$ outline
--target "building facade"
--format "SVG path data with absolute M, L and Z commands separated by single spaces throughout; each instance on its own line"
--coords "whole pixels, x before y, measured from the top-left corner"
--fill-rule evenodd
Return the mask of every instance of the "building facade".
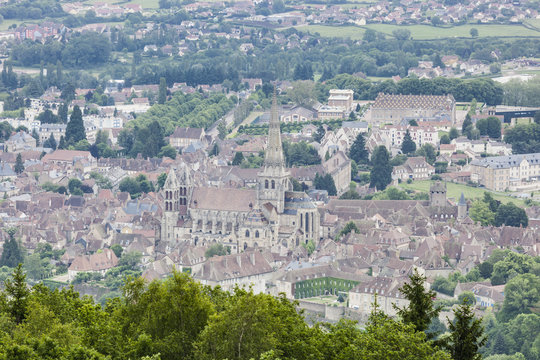
M 431 95 L 397 95 L 380 93 L 371 107 L 371 122 L 374 124 L 401 124 L 403 120 L 407 121 L 413 119 L 417 121 L 448 121 L 455 124 L 456 115 L 455 100 L 452 95 L 445 95 L 441 96 Z
M 533 189 L 540 186 L 540 153 L 535 153 L 531 154 L 526 154 L 480 158 L 470 162 L 471 180 L 491 190 L 500 191 L 510 190 L 511 191 Z

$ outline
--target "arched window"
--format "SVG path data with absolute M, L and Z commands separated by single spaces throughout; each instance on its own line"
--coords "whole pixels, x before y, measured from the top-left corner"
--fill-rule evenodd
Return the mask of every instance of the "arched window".
M 250 237 L 250 233 L 249 230 L 246 230 L 245 235 L 245 237 L 249 238 Z
M 259 232 L 257 229 L 255 233 L 255 238 L 259 238 Z
M 275 189 L 275 182 L 273 179 L 271 182 L 272 189 Z
M 267 180 L 265 180 L 265 188 L 268 189 L 269 187 L 269 181 Z

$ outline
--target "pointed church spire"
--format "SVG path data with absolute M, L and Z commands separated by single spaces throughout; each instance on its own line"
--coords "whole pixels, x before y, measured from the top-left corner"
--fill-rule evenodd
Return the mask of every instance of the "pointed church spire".
M 466 198 L 465 200 L 464 194 L 462 191 L 461 195 L 458 205 L 465 206 L 467 205 Z
M 271 117 L 269 123 L 268 137 L 268 141 L 266 150 L 264 166 L 267 167 L 280 167 L 285 168 L 285 161 L 282 146 L 281 136 L 280 129 L 280 123 L 277 104 L 277 100 L 276 91 L 275 86 L 272 100 Z
M 170 189 L 175 189 L 179 184 L 178 178 L 177 178 L 175 169 L 171 167 L 168 174 L 165 182 L 163 188 Z

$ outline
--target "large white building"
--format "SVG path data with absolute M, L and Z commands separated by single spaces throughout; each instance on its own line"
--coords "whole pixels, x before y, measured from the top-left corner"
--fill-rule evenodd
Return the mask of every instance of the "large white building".
M 532 190 L 540 188 L 540 153 L 534 153 L 532 154 L 525 154 L 505 156 L 489 157 L 477 159 L 470 163 L 471 180 L 492 190 L 499 191 L 505 191 Z
M 402 142 L 405 135 L 408 129 L 410 134 L 413 141 L 414 141 L 418 148 L 425 144 L 430 144 L 437 148 L 439 142 L 439 138 L 437 130 L 431 127 L 410 126 L 392 125 L 387 125 L 382 128 L 381 132 L 389 138 L 393 147 L 401 147 Z

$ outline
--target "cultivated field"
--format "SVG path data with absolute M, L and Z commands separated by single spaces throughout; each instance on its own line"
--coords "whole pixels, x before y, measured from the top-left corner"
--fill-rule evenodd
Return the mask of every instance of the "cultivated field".
M 540 37 L 540 32 L 526 27 L 522 25 L 510 25 L 490 24 L 486 25 L 476 24 L 470 24 L 446 28 L 423 25 L 408 25 L 404 26 L 385 24 L 369 24 L 361 27 L 357 26 L 340 26 L 308 25 L 295 27 L 299 30 L 313 33 L 318 32 L 321 36 L 328 37 L 348 37 L 354 40 L 361 39 L 366 29 L 371 29 L 391 36 L 393 31 L 397 29 L 406 29 L 410 31 L 412 39 L 421 40 L 428 40 L 459 37 L 470 38 L 470 30 L 475 27 L 479 33 L 479 37 Z

